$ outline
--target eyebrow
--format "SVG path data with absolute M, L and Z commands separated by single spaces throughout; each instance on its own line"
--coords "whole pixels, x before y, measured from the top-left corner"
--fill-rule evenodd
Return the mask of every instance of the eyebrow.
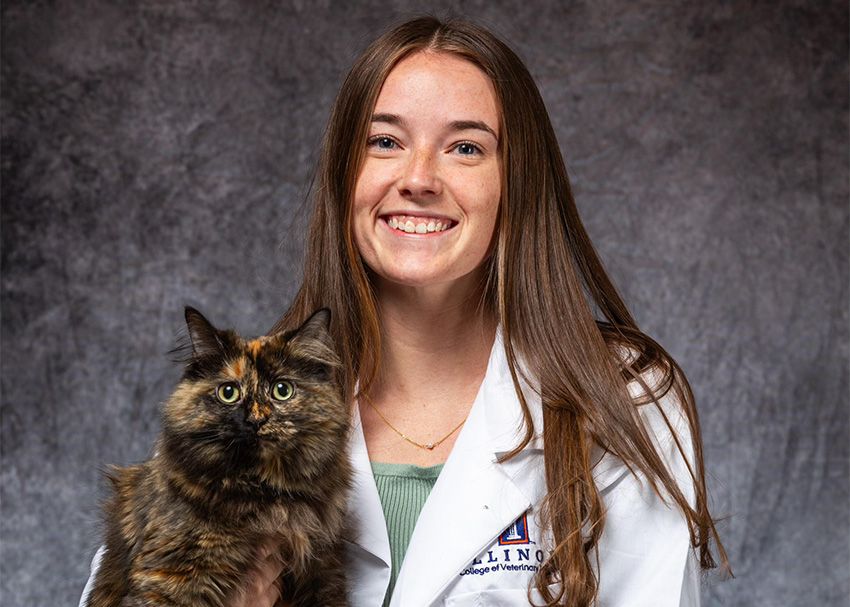
M 454 130 L 459 131 L 472 129 L 476 130 L 480 130 L 490 134 L 498 141 L 499 138 L 496 132 L 488 125 L 482 121 L 470 120 L 461 120 L 451 122 L 449 126 Z M 376 113 L 371 117 L 371 122 L 380 122 L 394 125 L 405 126 L 406 121 L 400 116 L 388 113 Z

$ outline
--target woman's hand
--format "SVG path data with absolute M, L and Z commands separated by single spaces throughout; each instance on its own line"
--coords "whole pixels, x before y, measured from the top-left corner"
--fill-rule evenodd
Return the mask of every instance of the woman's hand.
M 277 554 L 277 545 L 270 543 L 266 543 L 261 546 L 258 553 L 258 559 L 253 568 L 249 571 L 244 585 L 228 604 L 231 607 L 284 607 L 284 603 L 279 603 L 279 587 L 277 581 L 282 571 L 282 565 Z

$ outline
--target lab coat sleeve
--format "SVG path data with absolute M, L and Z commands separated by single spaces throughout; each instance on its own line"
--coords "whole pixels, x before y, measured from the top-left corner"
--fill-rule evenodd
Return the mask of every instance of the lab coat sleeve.
M 94 584 L 94 581 L 97 573 L 104 553 L 106 549 L 105 546 L 101 546 L 94 555 L 91 565 L 90 574 L 89 578 L 85 586 L 79 603 L 79 607 L 87 607 L 88 602 L 88 598 Z
M 663 501 L 645 479 L 626 470 L 624 465 L 622 473 L 611 485 L 601 490 L 607 509 L 605 527 L 597 548 L 599 559 L 599 607 L 699 607 L 699 566 L 690 542 L 689 528 L 682 512 L 671 500 Z M 673 439 L 673 432 L 677 436 L 685 453 L 691 460 L 693 450 L 689 426 L 672 391 L 656 404 L 642 405 L 641 414 L 658 450 L 689 502 L 694 503 L 694 487 L 684 459 Z M 662 412 L 668 417 L 673 430 L 666 424 Z

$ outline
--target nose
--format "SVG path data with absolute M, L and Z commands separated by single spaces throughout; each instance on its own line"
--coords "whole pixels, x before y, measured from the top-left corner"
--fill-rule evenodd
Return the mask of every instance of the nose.
M 256 432 L 268 419 L 268 411 L 262 409 L 255 400 L 246 411 L 245 418 L 245 424 L 251 427 Z
M 417 147 L 412 150 L 405 163 L 403 172 L 399 180 L 399 188 L 403 196 L 418 198 L 439 195 L 442 190 L 442 184 L 439 173 L 438 152 L 425 147 Z

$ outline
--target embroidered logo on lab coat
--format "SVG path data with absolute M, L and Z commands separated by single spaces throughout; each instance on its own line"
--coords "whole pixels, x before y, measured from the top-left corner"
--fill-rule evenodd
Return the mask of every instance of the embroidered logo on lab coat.
M 526 544 L 530 543 L 528 532 L 527 519 L 526 515 L 524 514 L 499 536 L 498 544 L 501 545 Z
M 525 513 L 506 529 L 498 538 L 498 542 L 478 557 L 473 560 L 470 566 L 460 573 L 460 576 L 486 576 L 492 574 L 504 574 L 510 572 L 528 575 L 536 572 L 545 559 L 544 551 L 535 547 L 520 547 L 519 545 L 536 544 L 530 537 L 527 516 Z M 508 546 L 503 549 L 498 546 Z

